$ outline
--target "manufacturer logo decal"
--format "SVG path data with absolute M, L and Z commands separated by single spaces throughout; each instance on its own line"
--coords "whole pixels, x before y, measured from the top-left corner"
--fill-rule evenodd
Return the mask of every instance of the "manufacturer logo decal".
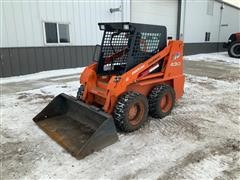
M 181 55 L 182 54 L 178 52 L 174 55 L 173 56 L 173 60 L 174 60 L 178 59 Z
M 141 66 L 132 72 L 132 75 L 136 74 L 138 72 L 142 69 L 143 69 L 145 65 L 143 65 Z
M 174 67 L 182 65 L 181 64 L 181 62 L 173 62 L 169 65 L 173 67 Z

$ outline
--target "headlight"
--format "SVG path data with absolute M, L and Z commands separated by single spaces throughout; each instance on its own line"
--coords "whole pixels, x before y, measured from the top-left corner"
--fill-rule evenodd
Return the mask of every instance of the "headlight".
M 100 30 L 105 30 L 105 25 L 101 24 L 103 25 L 100 25 Z
M 124 24 L 123 27 L 124 30 L 129 30 L 129 24 Z

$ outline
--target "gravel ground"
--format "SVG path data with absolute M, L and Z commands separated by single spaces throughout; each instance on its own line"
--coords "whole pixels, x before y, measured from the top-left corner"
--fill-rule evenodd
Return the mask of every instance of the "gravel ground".
M 40 130 L 34 123 L 32 119 L 54 96 L 61 92 L 74 95 L 78 87 L 78 78 L 73 76 L 66 77 L 50 78 L 40 80 L 3 84 L 1 98 L 1 158 L 2 166 L 1 171 L 2 179 L 126 179 L 218 179 L 240 179 L 240 131 L 239 70 L 239 64 L 233 65 L 221 62 L 185 61 L 185 67 L 186 77 L 185 94 L 177 103 L 171 115 L 162 119 L 154 119 L 149 117 L 149 121 L 141 130 L 127 134 L 119 134 L 120 141 L 79 161 L 75 159 Z

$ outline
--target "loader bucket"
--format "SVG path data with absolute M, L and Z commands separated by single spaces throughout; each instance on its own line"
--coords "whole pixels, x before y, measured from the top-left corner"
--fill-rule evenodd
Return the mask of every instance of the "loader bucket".
M 39 127 L 53 139 L 63 147 L 75 157 L 78 159 L 81 159 L 95 151 L 99 150 L 107 146 L 112 144 L 118 140 L 118 138 L 115 126 L 112 117 L 104 112 L 98 109 L 91 106 L 87 105 L 73 97 L 65 94 L 61 94 L 56 97 L 35 117 L 33 119 Z

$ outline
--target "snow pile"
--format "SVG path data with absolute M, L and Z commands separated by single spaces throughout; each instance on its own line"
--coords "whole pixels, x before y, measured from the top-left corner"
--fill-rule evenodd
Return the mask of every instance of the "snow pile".
M 56 70 L 44 71 L 37 73 L 25 75 L 20 76 L 16 76 L 4 78 L 0 78 L 0 84 L 12 83 L 13 82 L 18 82 L 31 80 L 35 80 L 47 78 L 59 76 L 64 76 L 68 75 L 77 74 L 83 72 L 83 71 L 85 67 L 79 67 L 81 68 L 76 68 L 64 69 Z
M 185 56 L 184 57 L 185 60 L 194 61 L 202 61 L 219 62 L 232 63 L 236 64 L 240 64 L 240 60 L 237 58 L 233 58 L 229 57 L 227 52 L 220 52 L 218 53 L 212 53 L 200 54 Z

